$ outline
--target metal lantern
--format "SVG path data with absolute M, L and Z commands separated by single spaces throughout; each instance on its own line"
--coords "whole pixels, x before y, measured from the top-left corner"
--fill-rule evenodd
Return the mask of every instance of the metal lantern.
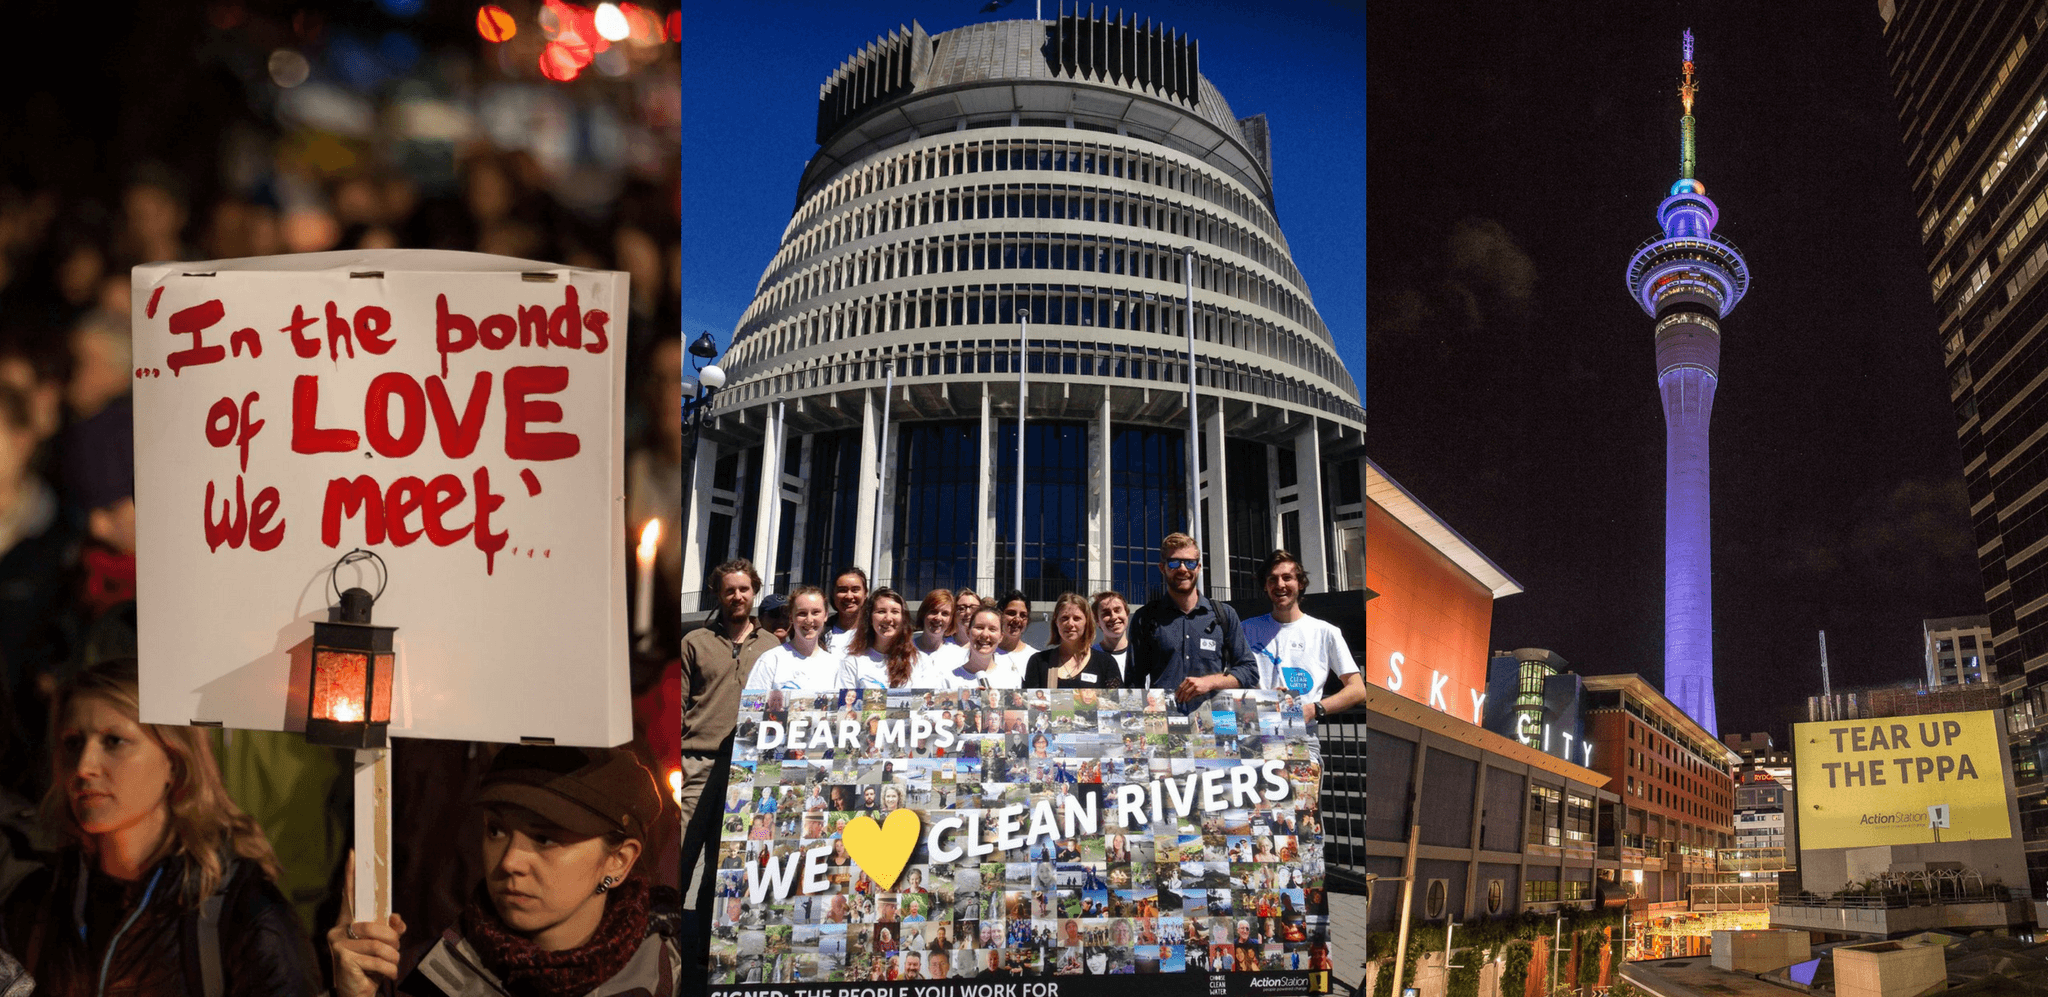
M 383 748 L 387 743 L 394 664 L 393 636 L 397 627 L 372 625 L 372 608 L 377 597 L 359 587 L 339 593 L 339 604 L 330 609 L 330 622 L 314 622 L 306 736 L 309 743 L 342 748 Z M 334 569 L 356 560 L 376 559 L 381 570 L 383 561 L 371 552 L 356 550 L 340 559 Z

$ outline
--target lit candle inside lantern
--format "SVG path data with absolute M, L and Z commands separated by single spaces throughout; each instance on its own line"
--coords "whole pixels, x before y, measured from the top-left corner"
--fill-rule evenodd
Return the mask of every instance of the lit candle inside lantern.
M 637 635 L 647 633 L 651 626 L 653 589 L 655 581 L 655 569 L 656 550 L 661 534 L 661 521 L 657 518 L 651 518 L 643 528 L 636 553 L 638 571 L 633 633 Z

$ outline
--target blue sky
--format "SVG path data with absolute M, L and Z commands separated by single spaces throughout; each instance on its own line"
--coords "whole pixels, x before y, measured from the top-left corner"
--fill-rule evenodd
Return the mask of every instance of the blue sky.
M 1031 0 L 1015 0 L 996 14 L 979 14 L 980 1 L 865 3 L 737 2 L 694 6 L 683 54 L 682 322 L 687 338 L 708 328 L 725 346 L 793 210 L 796 181 L 813 153 L 818 87 L 828 74 L 861 45 L 914 18 L 931 34 L 977 22 L 1032 17 Z M 1240 117 L 1264 112 L 1271 122 L 1278 216 L 1298 265 L 1354 379 L 1365 386 L 1365 29 L 1362 9 L 1322 2 L 1273 2 L 1257 6 L 1197 0 L 1122 8 L 1199 40 L 1202 68 Z M 1047 2 L 1044 16 L 1053 17 L 1058 5 Z

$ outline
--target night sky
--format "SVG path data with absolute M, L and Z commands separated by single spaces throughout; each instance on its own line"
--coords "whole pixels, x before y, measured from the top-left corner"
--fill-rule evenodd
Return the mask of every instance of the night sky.
M 1549 647 L 1584 672 L 1662 674 L 1663 436 L 1649 319 L 1626 293 L 1624 269 L 1636 246 L 1657 233 L 1654 209 L 1678 176 L 1681 31 L 1694 29 L 1699 178 L 1722 212 L 1717 232 L 1745 254 L 1754 283 L 1726 320 L 1712 429 L 1715 662 L 1722 733 L 1770 730 L 1781 736 L 1821 686 L 1815 633 L 1825 628 L 1836 690 L 1921 677 L 1920 620 L 1984 612 L 1957 450 L 1875 0 L 1837 4 L 1380 4 L 1369 13 L 1369 440 L 1373 458 L 1526 587 L 1495 604 L 1493 647 Z

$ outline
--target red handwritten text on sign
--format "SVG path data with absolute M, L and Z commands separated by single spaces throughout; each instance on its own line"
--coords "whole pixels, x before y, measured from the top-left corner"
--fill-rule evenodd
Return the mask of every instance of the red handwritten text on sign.
M 390 458 L 410 458 L 431 443 L 445 459 L 462 460 L 476 454 L 494 398 L 504 415 L 502 454 L 513 461 L 548 462 L 576 457 L 584 449 L 579 434 L 561 429 L 572 373 L 570 366 L 543 362 L 548 350 L 603 354 L 610 346 L 608 313 L 582 307 L 575 286 L 564 285 L 558 303 L 518 303 L 503 311 L 473 316 L 451 307 L 445 294 L 436 297 L 433 335 L 439 373 L 383 371 L 356 397 L 323 396 L 323 374 L 299 373 L 292 381 L 288 427 L 290 452 L 301 455 L 364 453 Z M 332 477 L 320 497 L 320 542 L 338 549 L 347 533 L 368 545 L 407 546 L 423 539 L 438 548 L 468 542 L 484 555 L 487 574 L 510 537 L 491 523 L 507 497 L 493 488 L 488 467 L 476 466 L 466 473 L 404 474 L 384 482 L 369 473 Z M 206 482 L 201 523 L 209 549 L 275 550 L 290 526 L 280 488 L 248 480 L 250 443 L 265 429 L 267 400 L 256 390 L 214 401 L 201 428 L 210 447 L 238 451 L 239 469 L 232 486 Z M 348 311 L 334 301 L 293 305 L 289 319 L 277 328 L 298 359 L 334 363 L 384 356 L 405 335 L 425 335 L 426 330 L 398 325 L 388 309 L 372 304 Z M 262 356 L 263 342 L 252 324 L 219 338 L 215 326 L 231 326 L 225 303 L 216 298 L 170 312 L 165 327 L 183 342 L 164 359 L 175 379 L 187 369 Z M 472 373 L 465 384 L 449 375 L 449 358 L 476 349 L 498 352 L 514 348 L 531 352 L 537 362 Z M 530 496 L 540 492 L 532 470 L 520 470 Z M 159 287 L 145 314 L 154 319 Z

